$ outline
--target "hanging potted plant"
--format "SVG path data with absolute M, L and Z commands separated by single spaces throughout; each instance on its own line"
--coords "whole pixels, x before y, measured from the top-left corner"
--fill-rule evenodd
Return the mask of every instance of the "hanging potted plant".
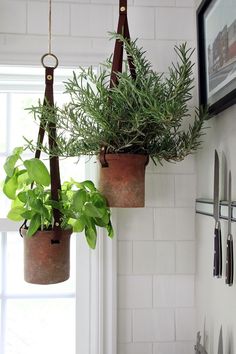
M 30 283 L 41 284 L 51 284 L 64 281 L 69 278 L 70 262 L 69 263 L 70 237 L 73 232 L 84 232 L 89 246 L 93 249 L 96 247 L 97 231 L 97 226 L 103 227 L 107 230 L 109 237 L 113 237 L 113 231 L 110 216 L 110 211 L 104 198 L 91 181 L 86 181 L 79 183 L 73 180 L 69 181 L 63 183 L 59 195 L 59 199 L 56 201 L 52 199 L 50 184 L 51 178 L 49 171 L 43 162 L 36 158 L 24 160 L 22 156 L 24 148 L 15 148 L 12 155 L 7 158 L 4 168 L 7 176 L 4 183 L 3 190 L 6 196 L 12 201 L 11 208 L 8 214 L 9 219 L 15 221 L 20 221 L 25 220 L 20 230 L 20 232 L 24 239 L 24 272 L 25 280 Z M 54 226 L 55 211 L 60 212 L 60 227 Z
M 169 75 L 164 76 L 152 70 L 150 62 L 145 58 L 145 53 L 137 45 L 137 41 L 130 41 L 119 35 L 114 36 L 123 44 L 136 69 L 134 80 L 127 61 L 123 61 L 124 71 L 117 73 L 118 84 L 110 86 L 110 74 L 112 70 L 112 60 L 108 59 L 100 73 L 95 74 L 92 67 L 85 69 L 81 68 L 79 74 L 74 74 L 73 78 L 66 83 L 66 93 L 70 94 L 71 101 L 61 109 L 57 107 L 57 114 L 50 119 L 55 119 L 60 133 L 57 139 L 58 150 L 54 150 L 55 155 L 69 156 L 88 155 L 97 155 L 101 163 L 100 178 L 100 189 L 106 197 L 110 207 L 144 207 L 144 176 L 149 157 L 156 163 L 180 161 L 199 147 L 203 124 L 208 117 L 206 113 L 195 109 L 195 119 L 193 123 L 187 124 L 191 117 L 189 113 L 188 104 L 192 97 L 193 80 L 192 71 L 193 66 L 191 59 L 192 51 L 184 44 L 174 48 L 180 61 L 175 65 L 169 68 Z M 36 118 L 41 114 L 42 106 L 31 108 Z M 43 150 L 48 148 L 40 146 Z
M 47 54 L 42 57 L 42 63 L 45 68 L 45 94 L 41 112 L 39 131 L 34 158 L 24 160 L 22 156 L 25 148 L 19 147 L 14 149 L 13 153 L 8 157 L 4 166 L 6 174 L 3 191 L 8 198 L 12 200 L 11 208 L 8 214 L 8 218 L 15 221 L 25 220 L 19 231 L 24 239 L 24 277 L 27 282 L 38 284 L 53 284 L 67 280 L 69 276 L 70 260 L 69 254 L 70 238 L 72 232 L 84 232 L 89 245 L 93 250 L 96 246 L 97 234 L 97 226 L 105 228 L 108 232 L 108 237 L 113 237 L 113 230 L 110 218 L 110 212 L 106 200 L 90 180 L 79 183 L 73 180 L 65 182 L 61 185 L 59 163 L 59 156 L 53 156 L 53 151 L 57 149 L 56 123 L 48 117 L 54 117 L 55 113 L 53 90 L 54 70 L 57 66 L 58 60 L 53 68 L 44 65 L 44 58 L 49 55 L 56 57 L 51 54 Z M 43 143 L 45 131 L 48 131 L 49 159 L 49 171 L 43 162 L 39 159 L 41 154 L 40 147 Z

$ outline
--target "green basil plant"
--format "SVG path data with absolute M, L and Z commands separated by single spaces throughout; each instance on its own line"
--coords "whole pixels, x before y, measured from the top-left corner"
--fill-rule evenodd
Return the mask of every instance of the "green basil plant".
M 97 226 L 107 229 L 108 237 L 112 238 L 114 233 L 111 221 L 111 213 L 105 198 L 96 188 L 92 181 L 87 180 L 82 182 L 77 182 L 72 179 L 63 183 L 59 196 L 59 201 L 55 201 L 51 199 L 50 181 L 50 174 L 46 166 L 41 160 L 34 158 L 23 160 L 22 155 L 24 147 L 17 147 L 7 159 L 4 165 L 6 176 L 3 187 L 3 192 L 8 198 L 12 200 L 11 208 L 7 216 L 10 220 L 17 221 L 27 220 L 28 224 L 27 233 L 29 237 L 33 236 L 38 230 L 51 230 L 53 222 L 53 208 L 59 209 L 62 215 L 61 224 L 62 229 L 72 228 L 74 232 L 84 232 L 89 246 L 93 249 L 96 247 L 97 235 Z

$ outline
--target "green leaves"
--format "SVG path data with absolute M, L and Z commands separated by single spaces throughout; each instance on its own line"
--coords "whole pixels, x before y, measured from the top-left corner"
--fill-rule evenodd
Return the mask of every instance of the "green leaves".
M 32 218 L 30 222 L 29 227 L 27 231 L 27 236 L 33 236 L 38 230 L 41 224 L 41 216 L 39 214 L 35 214 Z
M 97 227 L 101 227 L 106 229 L 109 237 L 113 237 L 113 231 L 110 218 L 110 210 L 107 205 L 106 200 L 96 188 L 93 182 L 88 180 L 81 182 L 77 182 L 73 180 L 63 183 L 62 188 L 59 194 L 59 201 L 51 200 L 50 180 L 49 172 L 43 162 L 35 158 L 23 161 L 20 155 L 24 150 L 18 147 L 7 160 L 4 167 L 7 175 L 4 183 L 3 190 L 7 197 L 12 200 L 10 211 L 8 213 L 8 218 L 14 221 L 18 221 L 27 220 L 28 227 L 27 234 L 30 237 L 36 233 L 39 229 L 44 230 L 52 229 L 53 223 L 53 209 L 57 209 L 61 212 L 62 216 L 61 222 L 62 228 L 66 229 L 71 225 L 74 232 L 79 233 L 84 232 L 88 244 L 93 250 L 96 246 L 97 238 Z M 17 164 L 19 160 L 21 164 Z
M 83 206 L 85 203 L 87 199 L 87 194 L 85 190 L 79 190 L 74 193 L 72 202 L 73 208 L 76 211 L 80 211 Z
M 10 199 L 14 199 L 16 197 L 16 193 L 18 186 L 17 180 L 17 176 L 15 175 L 11 176 L 13 177 L 9 177 L 7 176 L 4 183 L 3 190 L 4 194 Z
M 12 177 L 13 175 L 16 163 L 19 159 L 20 155 L 23 151 L 23 149 L 22 147 L 18 147 L 13 150 L 13 154 L 8 157 L 7 157 L 6 161 L 4 165 L 4 169 L 8 177 Z
M 112 226 L 111 222 L 110 220 L 107 226 L 108 236 L 111 238 L 115 237 L 114 236 L 114 230 Z
M 27 203 L 28 197 L 28 193 L 24 191 L 22 192 L 20 192 L 17 196 L 19 200 L 23 203 Z
M 96 191 L 96 189 L 94 183 L 91 181 L 87 180 L 80 183 L 80 184 L 85 187 L 91 191 Z
M 95 226 L 86 226 L 85 229 L 85 235 L 89 246 L 93 249 L 97 248 L 96 247 L 97 236 L 97 232 Z
M 81 232 L 84 230 L 86 221 L 82 218 L 80 218 L 76 220 L 73 225 L 73 231 L 76 232 L 80 233 Z
M 70 96 L 70 102 L 57 111 L 57 126 L 60 130 L 60 134 L 56 140 L 58 148 L 57 152 L 62 156 L 99 155 L 102 146 L 106 146 L 109 153 L 125 153 L 144 154 L 148 155 L 157 163 L 164 161 L 179 161 L 199 148 L 205 120 L 210 116 L 198 111 L 195 116 L 195 122 L 191 128 L 191 116 L 189 112 L 189 102 L 192 98 L 193 86 L 193 64 L 191 60 L 193 51 L 187 48 L 186 42 L 173 48 L 178 62 L 169 66 L 169 72 L 164 75 L 160 73 L 160 70 L 154 71 L 151 63 L 148 59 L 143 48 L 139 47 L 137 40 L 128 41 L 121 35 L 113 33 L 112 38 L 117 39 L 123 43 L 129 57 L 131 57 L 135 67 L 136 77 L 134 81 L 130 72 L 128 62 L 124 59 L 123 65 L 124 69 L 122 73 L 117 74 L 118 84 L 110 88 L 110 74 L 112 70 L 112 61 L 110 56 L 96 74 L 92 67 L 86 68 L 81 68 L 79 72 L 74 74 L 72 79 L 65 83 L 66 91 Z M 40 117 L 40 107 L 35 109 Z M 43 148 L 47 152 L 47 145 Z
M 92 202 L 86 202 L 84 206 L 84 212 L 86 216 L 97 218 L 102 218 L 104 212 L 101 210 L 100 210 L 94 206 Z
M 12 155 L 8 157 L 4 165 L 4 169 L 7 175 L 7 176 L 12 177 L 12 176 L 14 172 L 15 165 L 18 160 L 18 156 L 16 155 Z
M 44 186 L 49 186 L 50 184 L 50 175 L 47 168 L 46 167 L 42 161 L 36 158 L 35 158 L 28 160 L 24 161 L 24 166 L 26 167 L 29 177 L 35 182 Z
M 25 210 L 24 208 L 19 206 L 19 207 L 12 208 L 7 215 L 8 218 L 13 221 L 20 221 L 24 220 L 24 217 L 21 215 L 23 214 Z
M 98 226 L 106 229 L 109 237 L 113 237 L 113 231 L 110 218 L 110 209 L 108 208 L 106 200 L 103 195 L 99 192 L 91 181 L 84 181 L 79 183 L 73 180 L 70 182 L 65 182 L 62 187 L 63 193 L 62 199 L 64 203 L 64 216 L 63 225 L 70 224 L 73 228 L 73 232 L 80 232 L 84 231 L 88 245 L 92 248 L 96 248 L 97 232 L 96 226 Z

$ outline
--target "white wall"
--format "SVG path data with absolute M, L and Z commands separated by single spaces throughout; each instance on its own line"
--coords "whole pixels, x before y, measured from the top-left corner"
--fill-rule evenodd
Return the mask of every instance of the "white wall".
M 236 304 L 235 306 L 236 293 L 235 282 L 231 288 L 225 285 L 225 256 L 227 229 L 227 222 L 222 221 L 223 268 L 223 279 L 216 279 L 212 277 L 213 267 L 213 245 L 214 219 L 204 216 L 198 215 L 196 221 L 197 249 L 197 277 L 196 281 L 197 297 L 197 328 L 203 330 L 204 319 L 206 323 L 206 331 L 208 338 L 208 346 L 209 354 L 217 353 L 220 326 L 223 325 L 223 331 L 224 353 L 236 353 L 236 340 L 232 337 L 236 335 Z M 222 152 L 224 152 L 227 160 L 228 169 L 232 169 L 232 197 L 234 201 L 236 197 L 236 190 L 235 186 L 236 180 L 236 166 L 235 157 L 236 141 L 235 137 L 236 131 L 236 108 L 234 106 L 211 120 L 208 124 L 209 128 L 202 151 L 199 152 L 197 158 L 197 197 L 213 198 L 213 180 L 214 158 L 214 149 L 219 150 L 221 164 L 223 167 Z M 223 177 L 221 183 L 221 198 L 225 200 L 224 191 Z M 233 236 L 236 231 L 234 223 L 232 228 Z
M 236 344 L 235 340 L 236 330 L 236 292 L 235 281 L 231 288 L 225 285 L 225 258 L 227 227 L 227 223 L 222 221 L 223 268 L 223 279 L 217 279 L 213 278 L 213 247 L 214 219 L 206 216 L 196 215 L 196 222 L 197 259 L 196 282 L 196 298 L 197 330 L 203 331 L 204 321 L 207 340 L 207 349 L 209 354 L 213 354 L 217 353 L 219 335 L 221 324 L 223 329 L 223 337 L 224 353 L 231 354 L 236 353 Z M 212 119 L 206 124 L 209 128 L 206 132 L 204 145 L 197 155 L 197 197 L 209 198 L 213 199 L 213 180 L 214 158 L 214 150 L 217 149 L 220 155 L 221 169 L 221 199 L 225 200 L 224 166 L 223 151 L 227 161 L 227 170 L 231 169 L 232 173 L 232 199 L 236 200 L 236 162 L 235 158 L 236 144 L 236 107 L 233 106 Z M 236 225 L 232 224 L 232 230 L 233 236 L 236 231 Z M 197 0 L 196 4 L 201 3 Z
M 119 329 L 118 333 L 119 347 L 119 354 L 188 354 L 193 353 L 193 342 L 195 338 L 195 292 L 194 279 L 195 269 L 194 208 L 196 183 L 194 159 L 192 157 L 177 165 L 165 165 L 161 167 L 149 167 L 146 179 L 146 209 L 126 209 L 118 211 L 118 247 L 119 251 L 118 274 L 118 307 Z
M 118 282 L 118 354 L 192 354 L 195 335 L 195 295 L 194 291 L 195 257 L 194 224 L 194 205 L 196 186 L 195 163 L 192 157 L 182 163 L 155 167 L 150 163 L 146 180 L 146 208 L 138 210 L 118 210 L 118 265 L 119 269 Z M 53 2 L 53 51 L 58 57 L 61 65 L 86 65 L 92 63 L 97 65 L 112 51 L 113 43 L 107 39 L 107 31 L 117 29 L 118 0 L 59 0 Z M 176 59 L 173 49 L 175 44 L 187 40 L 191 47 L 195 47 L 195 15 L 194 0 L 131 0 L 129 10 L 130 33 L 133 38 L 140 37 L 139 43 L 146 49 L 155 69 L 166 73 L 168 66 Z M 1 0 L 0 5 L 0 64 L 29 64 L 40 65 L 40 58 L 47 50 L 47 1 Z M 196 102 L 196 91 L 192 103 Z
M 117 27 L 118 7 L 118 0 L 54 0 L 52 4 L 52 31 L 53 35 L 52 50 L 58 57 L 61 65 L 81 65 L 90 63 L 97 64 L 110 54 L 113 48 L 113 42 L 108 40 L 108 31 L 115 31 Z M 166 71 L 171 59 L 173 59 L 173 47 L 179 39 L 192 41 L 195 37 L 194 25 L 195 25 L 193 8 L 194 0 L 128 0 L 130 29 L 133 38 L 140 37 L 140 45 L 144 45 L 155 66 L 158 65 L 159 71 Z M 48 5 L 46 0 L 0 0 L 0 63 L 19 64 L 29 63 L 40 66 L 40 57 L 48 51 L 48 16 L 47 11 Z

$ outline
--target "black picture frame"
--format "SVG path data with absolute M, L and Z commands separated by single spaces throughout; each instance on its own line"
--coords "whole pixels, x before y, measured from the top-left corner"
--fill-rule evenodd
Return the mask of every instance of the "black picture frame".
M 235 15 L 230 13 L 228 17 L 224 13 L 220 13 L 220 8 L 222 11 L 222 6 L 227 6 L 228 0 L 203 0 L 200 5 L 197 11 L 197 31 L 198 53 L 198 67 L 199 89 L 199 100 L 200 106 L 207 107 L 210 116 L 216 115 L 236 103 L 236 78 L 232 77 L 236 74 L 236 16 L 231 25 L 231 17 Z M 232 65 L 234 66 L 235 61 L 235 73 L 233 69 L 229 72 Z M 231 3 L 235 1 L 235 9 L 236 7 L 236 0 L 232 0 Z M 225 20 L 225 25 L 221 25 L 221 21 L 223 24 Z M 234 44 L 232 48 L 230 43 Z M 221 31 L 218 26 L 222 27 Z M 214 24 L 216 28 L 212 25 Z M 216 30 L 214 34 L 214 29 Z M 215 10 L 215 19 L 214 17 Z

